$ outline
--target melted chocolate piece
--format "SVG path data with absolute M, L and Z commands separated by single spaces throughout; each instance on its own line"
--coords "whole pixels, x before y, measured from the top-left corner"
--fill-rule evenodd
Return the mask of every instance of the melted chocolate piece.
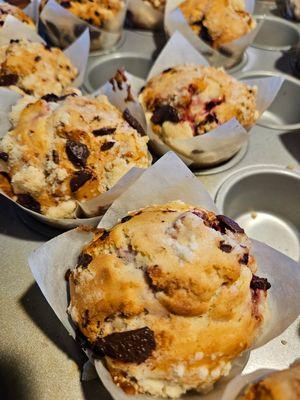
M 266 278 L 261 278 L 253 274 L 252 279 L 250 284 L 250 288 L 254 290 L 262 290 L 266 291 L 271 288 L 271 285 Z
M 70 181 L 70 186 L 71 190 L 73 193 L 75 192 L 86 183 L 86 182 L 92 178 L 92 173 L 88 171 L 76 171 L 73 177 Z
M 111 334 L 103 338 L 98 339 L 92 348 L 99 354 L 103 354 L 112 358 L 120 361 L 140 364 L 149 358 L 156 347 L 154 332 L 147 327 L 144 327 L 139 329 Z
M 57 94 L 50 93 L 48 94 L 47 94 L 41 97 L 41 99 L 46 101 L 47 102 L 56 102 L 60 100 L 62 98 L 56 95 Z
M 206 102 L 205 108 L 206 112 L 210 112 L 213 108 L 219 105 L 223 102 L 223 99 L 214 99 L 212 100 L 207 103 Z
M 228 244 L 224 243 L 224 241 L 221 241 L 220 244 L 219 248 L 224 252 L 229 253 L 232 251 L 232 246 Z
M 100 148 L 100 151 L 106 151 L 110 149 L 114 146 L 115 142 L 111 142 L 109 141 L 104 143 L 103 143 Z
M 239 259 L 239 263 L 242 264 L 247 265 L 249 260 L 249 254 L 247 253 L 245 253 L 242 258 Z
M 163 73 L 167 73 L 173 70 L 173 68 L 171 67 L 169 68 L 168 68 L 162 71 L 164 72 L 161 73 L 165 74 Z
M 87 146 L 84 144 L 78 141 L 72 140 L 67 140 L 66 147 L 66 152 L 69 159 L 75 166 L 85 166 L 90 153 Z
M 161 125 L 166 121 L 170 121 L 176 123 L 180 121 L 179 116 L 177 110 L 173 107 L 169 105 L 165 105 L 157 107 L 156 107 L 151 118 L 151 122 L 157 125 Z
M 223 215 L 218 215 L 216 216 L 219 222 L 219 224 L 222 233 L 225 233 L 226 228 L 227 229 L 235 233 L 244 233 L 244 231 L 235 221 L 228 217 Z
M 59 155 L 57 151 L 56 150 L 52 150 L 52 157 L 53 161 L 55 164 L 59 164 Z
M 40 213 L 41 213 L 41 207 L 40 203 L 31 196 L 32 195 L 26 194 L 18 194 L 17 197 L 17 202 L 24 207 L 29 209 L 35 212 Z
M 98 136 L 103 136 L 113 134 L 116 130 L 116 128 L 110 127 L 102 127 L 104 128 L 97 129 L 92 131 L 93 135 L 97 137 Z
M 124 223 L 130 220 L 130 218 L 131 220 L 133 216 L 129 215 L 126 216 L 121 219 L 121 223 Z
M 141 124 L 135 119 L 127 108 L 126 108 L 123 113 L 123 117 L 132 128 L 133 128 L 139 133 L 143 136 L 147 135 L 146 134 Z
M 0 76 L 0 86 L 5 86 L 16 85 L 18 81 L 19 78 L 17 74 L 8 74 Z
M 77 267 L 81 267 L 80 266 L 84 269 L 86 269 L 93 259 L 91 255 L 86 253 L 81 253 L 78 258 L 78 260 Z
M 40 56 L 36 56 L 34 59 L 35 62 L 39 62 L 41 59 L 41 57 Z
M 109 231 L 104 231 L 100 238 L 101 241 L 108 237 L 109 235 Z
M 8 161 L 9 157 L 7 153 L 5 152 L 0 152 L 0 159 L 6 162 Z

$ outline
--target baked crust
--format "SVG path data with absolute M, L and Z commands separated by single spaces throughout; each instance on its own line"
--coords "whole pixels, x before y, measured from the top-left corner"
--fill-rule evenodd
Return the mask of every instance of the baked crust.
M 257 25 L 252 17 L 245 9 L 244 0 L 185 0 L 179 7 L 190 26 L 198 36 L 214 48 L 218 50 L 221 46 L 240 38 L 248 33 Z
M 247 130 L 254 124 L 259 115 L 256 109 L 256 97 L 257 89 L 238 81 L 229 75 L 222 69 L 197 65 L 181 65 L 166 70 L 148 81 L 139 98 L 146 113 L 147 120 L 152 126 L 153 131 L 164 140 L 171 138 L 185 139 L 204 134 L 235 117 Z
M 71 299 L 69 311 L 74 322 L 94 352 L 99 351 L 99 342 L 113 334 L 148 328 L 154 333 L 156 348 L 145 361 L 127 362 L 122 359 L 106 355 L 105 362 L 115 382 L 130 394 L 140 392 L 166 397 L 177 397 L 191 388 L 201 391 L 210 389 L 215 381 L 229 372 L 232 360 L 251 345 L 262 322 L 266 296 L 265 291 L 250 289 L 253 274 L 256 270 L 256 263 L 251 251 L 250 241 L 238 225 L 232 221 L 227 225 L 222 223 L 222 217 L 198 207 L 194 207 L 180 202 L 172 202 L 163 205 L 151 206 L 127 216 L 109 231 L 97 231 L 94 240 L 83 249 L 77 266 L 71 273 L 69 278 Z M 139 349 L 139 340 L 134 343 Z M 123 341 L 118 337 L 120 347 Z M 124 343 L 124 349 L 131 349 Z
M 0 158 L 2 153 L 6 154 L 7 161 L 0 159 L 1 169 L 9 174 L 13 191 L 16 199 L 22 204 L 31 209 L 30 205 L 23 204 L 20 195 L 30 195 L 40 206 L 41 213 L 53 218 L 73 218 L 77 200 L 83 202 L 107 191 L 127 172 L 134 166 L 145 168 L 151 163 L 151 158 L 148 153 L 146 136 L 142 136 L 125 121 L 120 111 L 111 104 L 105 96 L 92 99 L 79 95 L 80 91 L 76 90 L 67 95 L 58 98 L 52 95 L 39 99 L 28 96 L 20 101 L 14 108 L 11 117 L 14 127 L 0 142 Z

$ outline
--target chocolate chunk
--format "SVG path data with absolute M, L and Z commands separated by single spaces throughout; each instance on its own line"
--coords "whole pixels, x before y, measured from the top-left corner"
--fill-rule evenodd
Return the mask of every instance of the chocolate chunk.
M 17 202 L 24 207 L 29 209 L 35 212 L 40 213 L 41 213 L 41 207 L 40 203 L 31 196 L 32 195 L 26 194 L 18 194 L 17 197 Z
M 66 8 L 70 8 L 71 6 L 71 5 L 70 1 L 64 0 L 66 1 L 63 1 L 59 4 L 63 7 Z
M 34 59 L 35 62 L 39 62 L 41 59 L 41 57 L 40 56 L 36 56 Z
M 8 161 L 9 157 L 7 153 L 5 152 L 0 152 L 0 159 L 6 162 Z
M 219 224 L 222 233 L 225 233 L 226 228 L 227 229 L 235 233 L 244 233 L 244 230 L 234 221 L 230 218 L 226 216 L 222 215 L 218 215 L 216 216 L 219 222 Z
M 167 73 L 173 70 L 173 68 L 171 67 L 169 68 L 168 68 L 162 71 L 164 72 L 161 73 L 165 74 L 163 73 Z
M 47 94 L 41 97 L 41 99 L 46 101 L 47 102 L 56 102 L 60 100 L 60 97 L 52 93 L 48 93 L 50 94 Z
M 220 244 L 219 248 L 224 252 L 229 253 L 232 251 L 232 246 L 228 244 L 227 244 L 223 241 L 221 241 Z
M 91 255 L 86 253 L 81 253 L 78 258 L 78 260 L 77 267 L 81 267 L 80 266 L 84 269 L 86 269 L 93 259 Z
M 223 99 L 214 99 L 210 101 L 205 104 L 205 108 L 206 112 L 210 112 L 213 108 L 219 105 L 223 102 Z
M 109 141 L 104 143 L 103 143 L 100 148 L 100 151 L 106 151 L 110 149 L 114 146 L 115 142 L 111 142 Z
M 133 128 L 139 133 L 143 136 L 146 135 L 146 134 L 141 124 L 135 119 L 127 108 L 126 108 L 123 113 L 123 117 L 132 128 Z
M 179 116 L 177 110 L 173 107 L 169 105 L 162 105 L 164 106 L 160 106 L 156 107 L 151 118 L 151 122 L 158 125 L 162 125 L 165 121 L 170 121 L 176 123 L 180 121 Z
M 271 285 L 266 278 L 261 278 L 253 274 L 252 279 L 250 284 L 250 288 L 254 290 L 262 290 L 266 291 L 271 288 Z
M 247 253 L 245 253 L 242 258 L 239 259 L 239 263 L 242 264 L 247 265 L 249 260 L 249 254 Z
M 101 241 L 108 237 L 109 235 L 109 231 L 104 231 L 100 238 Z
M 82 327 L 85 328 L 86 328 L 89 323 L 89 311 L 90 310 L 86 309 L 83 314 L 82 323 Z
M 149 358 L 156 347 L 154 332 L 147 327 L 144 327 L 139 329 L 123 332 L 113 333 L 103 338 L 98 339 L 93 347 L 94 349 L 99 351 L 105 355 L 120 361 L 140 364 Z
M 8 74 L 0 76 L 0 86 L 5 86 L 16 85 L 18 81 L 19 78 L 17 74 Z
M 127 97 L 125 98 L 125 102 L 133 102 L 135 101 L 133 95 L 131 91 L 131 86 L 129 85 L 127 85 Z
M 130 215 L 128 215 L 126 216 L 121 219 L 121 223 L 124 223 L 130 220 L 131 218 L 132 220 L 132 216 Z
M 55 164 L 59 164 L 59 155 L 57 151 L 56 150 L 52 150 L 52 157 L 53 161 Z
M 72 140 L 67 140 L 66 147 L 66 152 L 69 159 L 75 166 L 85 166 L 90 153 L 87 146 L 84 144 L 78 141 Z
M 213 40 L 207 27 L 202 24 L 202 25 L 200 33 L 200 38 L 208 44 L 211 45 L 213 44 Z
M 116 130 L 116 128 L 110 127 L 102 127 L 104 128 L 97 129 L 92 131 L 93 135 L 97 137 L 98 136 L 102 136 L 109 135 L 113 134 Z
M 89 180 L 92 178 L 92 173 L 88 171 L 76 171 L 72 179 L 70 181 L 70 186 L 71 190 L 73 193 L 75 192 L 81 187 Z

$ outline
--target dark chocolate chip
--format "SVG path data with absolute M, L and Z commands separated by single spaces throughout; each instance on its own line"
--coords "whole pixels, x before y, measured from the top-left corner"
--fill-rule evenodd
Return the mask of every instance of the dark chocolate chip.
M 5 152 L 0 152 L 0 159 L 6 162 L 8 161 L 9 157 L 9 155 Z
M 17 74 L 8 74 L 0 76 L 0 86 L 8 86 L 17 84 L 19 78 Z
M 168 68 L 162 71 L 164 72 L 161 73 L 165 74 L 163 73 L 167 73 L 173 70 L 173 68 L 171 67 L 169 68 Z
M 100 151 L 106 151 L 110 149 L 114 146 L 115 142 L 111 142 L 109 141 L 104 143 L 103 143 L 100 148 Z
M 242 256 L 243 257 L 239 259 L 239 263 L 242 264 L 247 265 L 249 260 L 249 255 L 250 254 L 246 253 Z
M 108 237 L 109 235 L 109 231 L 104 231 L 100 238 L 101 241 Z
M 40 213 L 41 213 L 41 207 L 40 203 L 31 196 L 32 195 L 26 194 L 18 194 L 17 197 L 17 202 L 24 207 L 29 209 L 35 212 Z
M 228 217 L 223 215 L 216 215 L 217 219 L 218 219 L 222 234 L 223 233 L 225 233 L 225 229 L 227 229 L 235 233 L 244 233 L 244 231 L 235 221 Z
M 228 244 L 224 243 L 224 241 L 221 241 L 220 244 L 219 248 L 224 252 L 229 253 L 232 251 L 232 246 Z
M 60 100 L 60 97 L 53 93 L 48 93 L 50 94 L 47 94 L 41 97 L 41 99 L 46 101 L 47 102 L 56 102 Z
M 73 177 L 70 181 L 70 186 L 71 190 L 73 193 L 75 192 L 86 183 L 86 182 L 92 178 L 92 173 L 88 171 L 76 171 Z
M 94 349 L 99 351 L 105 355 L 120 361 L 140 364 L 149 358 L 156 347 L 154 332 L 147 327 L 144 327 L 139 329 L 123 332 L 113 333 L 103 338 L 97 340 L 93 347 Z
M 90 153 L 87 146 L 84 144 L 78 141 L 72 140 L 67 140 L 66 147 L 66 152 L 69 159 L 75 166 L 85 166 Z
M 213 40 L 207 27 L 202 24 L 202 26 L 200 32 L 200 38 L 208 44 L 211 45 L 213 44 Z
M 93 135 L 96 136 L 102 136 L 109 135 L 113 134 L 116 130 L 116 128 L 110 127 L 102 127 L 104 128 L 97 129 L 92 131 Z
M 11 38 L 10 43 L 18 43 L 21 41 L 18 39 L 12 39 Z
M 214 99 L 210 101 L 205 104 L 205 108 L 206 112 L 210 112 L 213 108 L 219 105 L 223 102 L 223 99 Z
M 179 116 L 177 110 L 173 107 L 169 105 L 164 105 L 162 106 L 156 107 L 151 118 L 152 123 L 159 125 L 161 125 L 166 121 L 170 121 L 176 123 L 180 121 Z
M 36 56 L 34 59 L 35 62 L 39 62 L 41 59 L 41 57 L 40 56 Z
M 55 164 L 59 164 L 59 155 L 57 151 L 56 150 L 52 150 L 52 157 L 53 161 Z
M 81 253 L 78 258 L 78 260 L 77 267 L 81 267 L 80 266 L 84 269 L 86 269 L 93 259 L 91 255 L 86 253 Z
M 121 223 L 124 223 L 130 220 L 131 218 L 132 220 L 132 216 L 130 215 L 128 215 L 126 216 L 121 219 Z
M 86 309 L 83 314 L 82 325 L 83 328 L 86 328 L 88 326 L 89 322 L 89 311 L 90 310 Z
M 252 279 L 250 284 L 250 288 L 254 290 L 262 290 L 266 291 L 271 288 L 271 285 L 266 278 L 261 278 L 253 274 Z
M 0 26 L 3 26 L 5 21 L 1 20 L 0 22 Z
M 132 128 L 133 128 L 139 133 L 143 136 L 146 135 L 146 134 L 141 124 L 135 119 L 127 108 L 126 108 L 123 113 L 123 117 Z
M 71 6 L 71 5 L 70 1 L 64 0 L 66 1 L 63 1 L 59 4 L 63 7 L 66 8 L 70 8 Z

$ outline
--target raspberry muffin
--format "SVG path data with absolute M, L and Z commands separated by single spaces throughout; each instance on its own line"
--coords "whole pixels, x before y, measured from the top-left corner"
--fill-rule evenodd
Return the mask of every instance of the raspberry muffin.
M 123 114 L 109 102 L 105 95 L 92 99 L 80 95 L 76 90 L 60 97 L 53 94 L 46 95 L 39 99 L 29 96 L 25 97 L 14 107 L 11 117 L 13 129 L 5 135 L 0 144 L 0 170 L 5 171 L 0 180 L 0 187 L 11 197 L 23 206 L 52 218 L 72 218 L 75 214 L 77 201 L 84 202 L 105 192 L 115 185 L 119 179 L 133 167 L 147 168 L 151 162 L 147 147 L 147 137 L 138 132 L 139 126 L 137 122 L 128 111 Z M 9 182 L 11 191 L 6 188 Z
M 0 86 L 15 89 L 24 94 L 28 94 L 38 96 L 42 96 L 48 93 L 52 93 L 58 96 L 62 94 L 65 88 L 70 87 L 77 76 L 78 72 L 66 55 L 60 49 L 39 43 L 35 42 L 31 42 L 26 39 L 20 40 L 11 40 L 9 44 L 0 46 Z
M 266 279 L 256 276 L 257 265 L 251 249 L 251 243 L 241 227 L 228 217 L 217 215 L 204 209 L 176 201 L 161 205 L 153 205 L 127 215 L 109 230 L 96 230 L 93 241 L 82 250 L 78 260 L 78 265 L 69 273 L 70 297 L 69 313 L 76 326 L 81 344 L 93 351 L 95 357 L 104 357 L 106 365 L 115 383 L 130 394 L 144 393 L 156 396 L 175 398 L 189 390 L 194 389 L 200 392 L 210 390 L 216 381 L 229 373 L 233 360 L 251 346 L 263 322 L 266 306 L 267 290 L 270 286 Z
M 245 5 L 243 0 L 185 0 L 179 7 L 190 26 L 197 35 L 208 44 L 218 50 L 221 46 L 240 38 L 248 33 L 255 28 L 256 24 L 253 18 L 245 9 Z
M 166 142 L 170 139 L 186 139 L 207 133 L 235 117 L 247 130 L 254 124 L 259 115 L 256 109 L 256 89 L 236 80 L 221 69 L 199 65 L 183 65 L 167 69 L 160 74 L 150 79 L 142 91 L 139 98 L 146 114 L 148 122 L 152 127 L 153 132 L 157 134 Z
M 5 22 L 7 16 L 10 15 L 14 17 L 27 25 L 28 25 L 33 28 L 35 28 L 35 25 L 32 19 L 25 14 L 21 9 L 13 5 L 6 3 L 0 3 L 0 33 L 1 31 L 1 26 L 3 26 Z
M 253 384 L 249 385 L 244 394 L 238 397 L 238 400 L 300 400 L 300 365 L 299 363 L 286 370 L 276 372 L 271 374 L 265 378 Z

